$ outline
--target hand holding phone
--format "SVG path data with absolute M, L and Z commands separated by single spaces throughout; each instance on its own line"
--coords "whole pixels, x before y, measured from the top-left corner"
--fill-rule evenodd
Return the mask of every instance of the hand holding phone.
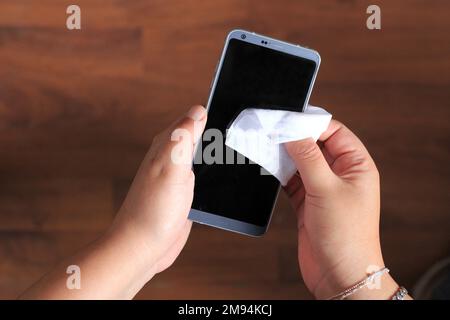
M 194 106 L 190 111 L 154 138 L 150 149 L 143 160 L 125 200 L 114 220 L 112 226 L 99 238 L 81 250 L 75 255 L 62 262 L 24 293 L 20 298 L 27 299 L 131 299 L 153 276 L 169 267 L 175 260 L 186 243 L 192 224 L 187 218 L 192 201 L 194 184 L 194 177 L 191 164 L 194 145 L 206 122 L 206 110 L 201 106 Z M 68 266 L 74 266 L 81 270 L 81 290 L 71 290 L 67 285 L 72 277 L 66 273 Z M 186 161 L 173 161 L 172 153 L 175 149 L 190 158 Z M 175 139 L 173 133 L 181 131 L 186 133 L 187 139 Z

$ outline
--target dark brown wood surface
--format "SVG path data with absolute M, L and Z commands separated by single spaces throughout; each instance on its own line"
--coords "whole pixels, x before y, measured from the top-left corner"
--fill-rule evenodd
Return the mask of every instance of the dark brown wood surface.
M 312 104 L 325 107 L 360 136 L 375 159 L 381 174 L 382 192 L 382 217 L 381 232 L 386 264 L 399 282 L 409 288 L 433 262 L 448 255 L 450 250 L 450 124 L 450 18 L 450 2 L 443 0 L 378 1 L 382 11 L 382 31 L 370 31 L 365 26 L 368 1 L 321 0 L 313 1 L 285 0 L 280 1 L 226 0 L 203 1 L 137 0 L 131 1 L 78 0 L 82 13 L 82 31 L 68 31 L 65 26 L 67 2 L 58 0 L 1 0 L 0 5 L 0 298 L 13 298 L 57 262 L 96 237 L 110 223 L 153 136 L 193 104 L 206 102 L 209 84 L 226 35 L 232 29 L 239 27 L 314 48 L 322 54 L 322 65 L 311 100 Z M 194 227 L 186 248 L 172 268 L 155 278 L 143 289 L 137 298 L 311 298 L 301 279 L 296 260 L 296 231 L 294 218 L 285 198 L 281 196 L 268 234 L 258 240 L 198 225 Z

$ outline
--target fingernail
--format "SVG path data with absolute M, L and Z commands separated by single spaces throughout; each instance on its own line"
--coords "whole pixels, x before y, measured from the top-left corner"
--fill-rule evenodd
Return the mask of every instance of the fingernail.
M 187 116 L 196 121 L 198 121 L 205 117 L 205 109 L 201 106 L 194 106 L 188 111 Z

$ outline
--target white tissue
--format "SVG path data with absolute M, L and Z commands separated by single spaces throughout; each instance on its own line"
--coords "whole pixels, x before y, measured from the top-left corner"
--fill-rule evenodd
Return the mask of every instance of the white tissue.
M 273 110 L 250 108 L 243 110 L 235 119 L 227 131 L 225 144 L 259 165 L 277 178 L 283 186 L 287 184 L 289 180 L 297 171 L 296 166 L 284 148 L 283 143 L 305 139 L 310 137 L 317 141 L 320 136 L 328 127 L 332 115 L 322 108 L 312 106 L 308 106 L 304 112 L 296 112 L 280 110 Z

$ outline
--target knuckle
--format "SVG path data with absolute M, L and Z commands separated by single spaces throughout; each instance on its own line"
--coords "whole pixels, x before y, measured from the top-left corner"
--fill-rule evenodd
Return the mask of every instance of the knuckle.
M 148 168 L 148 173 L 150 177 L 156 177 L 160 175 L 163 167 L 159 158 L 157 157 L 153 157 L 149 159 Z
M 186 117 L 185 117 L 181 119 L 180 119 L 178 123 L 176 123 L 175 128 L 175 130 L 179 130 L 179 129 L 183 130 L 187 130 L 191 127 L 192 127 L 194 120 L 190 118 Z
M 160 175 L 161 177 L 170 179 L 174 174 L 174 171 L 172 167 L 170 166 L 162 166 L 160 173 Z
M 371 178 L 380 180 L 379 179 L 379 172 L 374 162 L 370 156 L 357 154 L 358 155 L 355 155 L 351 162 L 353 163 L 353 167 L 359 171 L 364 173 L 370 176 Z
M 308 160 L 312 161 L 316 160 L 321 156 L 317 145 L 312 139 L 309 139 L 304 141 L 297 143 L 294 151 L 296 156 L 304 160 Z
M 159 145 L 163 139 L 163 132 L 161 132 L 157 133 L 153 138 L 152 141 L 152 145 Z

